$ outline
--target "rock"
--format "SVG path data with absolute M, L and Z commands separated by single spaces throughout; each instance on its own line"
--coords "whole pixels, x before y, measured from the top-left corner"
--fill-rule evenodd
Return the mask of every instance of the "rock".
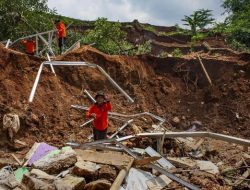
M 11 173 L 11 171 L 9 167 L 6 167 L 0 170 L 0 187 L 3 186 L 1 187 L 6 187 L 6 189 L 10 188 L 13 189 L 21 184 L 16 180 L 16 179 L 13 173 Z
M 72 171 L 72 173 L 78 176 L 80 176 L 86 178 L 87 180 L 91 180 L 96 179 L 98 172 L 98 168 L 99 170 L 100 166 L 92 162 L 86 161 L 78 161 L 75 165 Z
M 107 180 L 102 179 L 100 180 L 95 181 L 88 183 L 86 186 L 85 184 L 84 190 L 109 190 L 111 186 L 111 183 Z
M 108 165 L 103 165 L 99 171 L 99 179 L 105 179 L 109 180 L 114 181 L 117 175 L 117 172 L 115 168 Z
M 134 134 L 137 134 L 142 132 L 143 131 L 142 128 L 134 124 L 132 124 L 132 129 Z
M 192 121 L 191 123 L 192 127 L 194 125 L 197 127 L 202 127 L 202 122 L 200 121 L 194 120 L 196 121 Z
M 180 123 L 180 119 L 178 117 L 174 117 L 172 120 L 173 123 L 175 124 L 179 124 Z
M 35 123 L 39 123 L 39 117 L 33 113 L 31 113 L 30 117 L 33 122 Z
M 25 185 L 28 190 L 54 190 L 56 189 L 54 185 L 49 183 L 48 181 L 44 181 L 40 179 L 36 179 L 36 178 L 29 175 L 30 174 L 25 174 L 23 177 L 22 184 Z
M 16 163 L 17 162 L 9 158 L 0 158 L 0 168 L 2 168 L 6 166 L 18 167 L 19 165 L 20 164 Z
M 52 155 L 46 156 L 37 161 L 33 163 L 33 167 L 37 169 L 39 169 L 50 174 L 55 174 L 60 172 L 74 165 L 77 161 L 76 153 L 72 148 L 68 147 L 65 149 L 59 152 L 60 153 L 56 152 L 53 155 L 53 150 L 50 154 Z
M 69 174 L 70 175 L 66 175 L 66 177 L 61 179 L 56 180 L 55 179 L 54 184 L 57 190 L 78 190 L 83 189 L 86 183 L 84 178 L 80 177 L 76 177 Z
M 38 169 L 32 169 L 30 173 L 30 175 L 38 179 L 49 180 L 54 180 L 55 178 L 55 176 L 50 175 L 45 172 L 42 171 Z

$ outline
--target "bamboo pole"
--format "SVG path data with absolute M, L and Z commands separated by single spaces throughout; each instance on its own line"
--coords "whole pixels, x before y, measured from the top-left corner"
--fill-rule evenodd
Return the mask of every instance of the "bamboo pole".
M 199 55 L 197 55 L 197 56 L 199 60 L 199 62 L 206 77 L 210 85 L 212 86 L 212 82 L 210 77 L 208 73 L 207 72 L 207 71 L 203 63 L 202 62 L 202 61 Z

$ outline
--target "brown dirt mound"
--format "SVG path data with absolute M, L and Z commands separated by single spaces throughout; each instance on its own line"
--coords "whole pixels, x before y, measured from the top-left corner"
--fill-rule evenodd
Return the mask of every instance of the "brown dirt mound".
M 33 103 L 29 105 L 27 101 L 39 66 L 43 60 L 0 47 L 0 70 L 1 74 L 0 87 L 1 91 L 0 98 L 0 106 L 1 120 L 5 113 L 14 112 L 20 115 L 22 128 L 16 137 L 31 145 L 34 141 L 44 141 L 59 146 L 70 140 L 75 140 L 82 143 L 90 133 L 90 129 L 87 127 L 80 129 L 79 125 L 84 122 L 83 113 L 70 108 L 70 104 L 91 105 L 81 89 L 88 89 L 92 94 L 98 90 L 104 89 L 111 98 L 116 112 L 133 113 L 148 111 L 163 117 L 170 121 L 176 116 L 180 118 L 181 122 L 174 130 L 187 130 L 193 120 L 200 120 L 203 124 L 202 130 L 209 130 L 238 136 L 249 137 L 250 107 L 250 96 L 249 63 L 242 66 L 232 62 L 209 59 L 203 59 L 206 68 L 211 76 L 214 86 L 210 88 L 196 59 L 190 58 L 159 58 L 148 56 L 129 57 L 125 56 L 109 56 L 91 47 L 85 46 L 78 50 L 58 58 L 58 60 L 73 61 L 85 61 L 98 64 L 104 68 L 121 87 L 127 91 L 135 100 L 135 104 L 129 104 L 123 96 L 97 71 L 91 68 L 67 67 L 56 67 L 57 78 L 52 74 L 49 68 L 44 69 Z M 111 121 L 111 131 L 123 124 Z M 2 146 L 6 141 L 6 134 L 2 131 Z M 27 108 L 32 108 L 32 114 L 28 113 Z

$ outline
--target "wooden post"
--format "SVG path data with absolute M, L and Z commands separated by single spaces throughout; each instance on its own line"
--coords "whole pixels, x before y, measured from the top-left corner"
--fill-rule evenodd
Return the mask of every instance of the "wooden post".
M 199 62 L 206 77 L 211 86 L 212 86 L 212 82 L 209 76 L 203 63 L 202 62 L 202 61 L 199 55 L 197 55 L 197 56 L 199 60 Z
M 163 155 L 163 147 L 165 139 L 165 135 L 167 131 L 165 130 L 160 142 L 160 145 L 159 150 L 158 150 L 161 155 Z
M 119 190 L 121 185 L 129 170 L 131 168 L 134 161 L 134 159 L 131 160 L 131 161 L 125 168 L 121 169 L 121 170 L 113 183 L 110 189 L 111 190 Z

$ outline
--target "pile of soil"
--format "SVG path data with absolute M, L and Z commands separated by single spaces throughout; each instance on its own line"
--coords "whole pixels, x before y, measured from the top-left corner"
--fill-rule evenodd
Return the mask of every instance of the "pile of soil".
M 33 103 L 29 104 L 28 99 L 39 65 L 45 60 L 0 47 L 0 67 L 1 77 L 0 84 L 1 92 L 0 96 L 1 120 L 4 114 L 11 112 L 19 114 L 21 121 L 21 129 L 16 137 L 31 144 L 36 141 L 44 141 L 59 146 L 72 138 L 79 142 L 84 142 L 91 131 L 88 127 L 82 129 L 78 126 L 86 120 L 83 113 L 71 108 L 71 104 L 86 105 L 92 104 L 83 93 L 84 88 L 94 95 L 99 90 L 105 90 L 110 97 L 113 104 L 113 110 L 122 113 L 136 113 L 148 111 L 165 118 L 171 122 L 174 117 L 178 117 L 180 121 L 176 126 L 166 126 L 173 130 L 186 130 L 190 128 L 190 123 L 196 119 L 203 123 L 201 130 L 208 130 L 248 138 L 250 133 L 248 125 L 250 121 L 250 87 L 249 62 L 238 64 L 234 62 L 204 57 L 203 62 L 213 82 L 214 86 L 210 87 L 202 71 L 197 59 L 191 57 L 187 58 L 160 58 L 149 56 L 137 56 L 133 57 L 123 56 L 113 56 L 107 55 L 89 46 L 85 46 L 77 50 L 57 58 L 57 60 L 72 61 L 86 61 L 90 63 L 95 63 L 103 67 L 120 86 L 136 101 L 131 105 L 109 82 L 106 78 L 93 68 L 81 67 L 56 67 L 56 77 L 52 73 L 49 67 L 44 69 L 37 90 Z M 111 121 L 111 132 L 121 125 Z M 0 141 L 4 146 L 6 137 Z M 2 136 L 6 136 L 4 131 Z

